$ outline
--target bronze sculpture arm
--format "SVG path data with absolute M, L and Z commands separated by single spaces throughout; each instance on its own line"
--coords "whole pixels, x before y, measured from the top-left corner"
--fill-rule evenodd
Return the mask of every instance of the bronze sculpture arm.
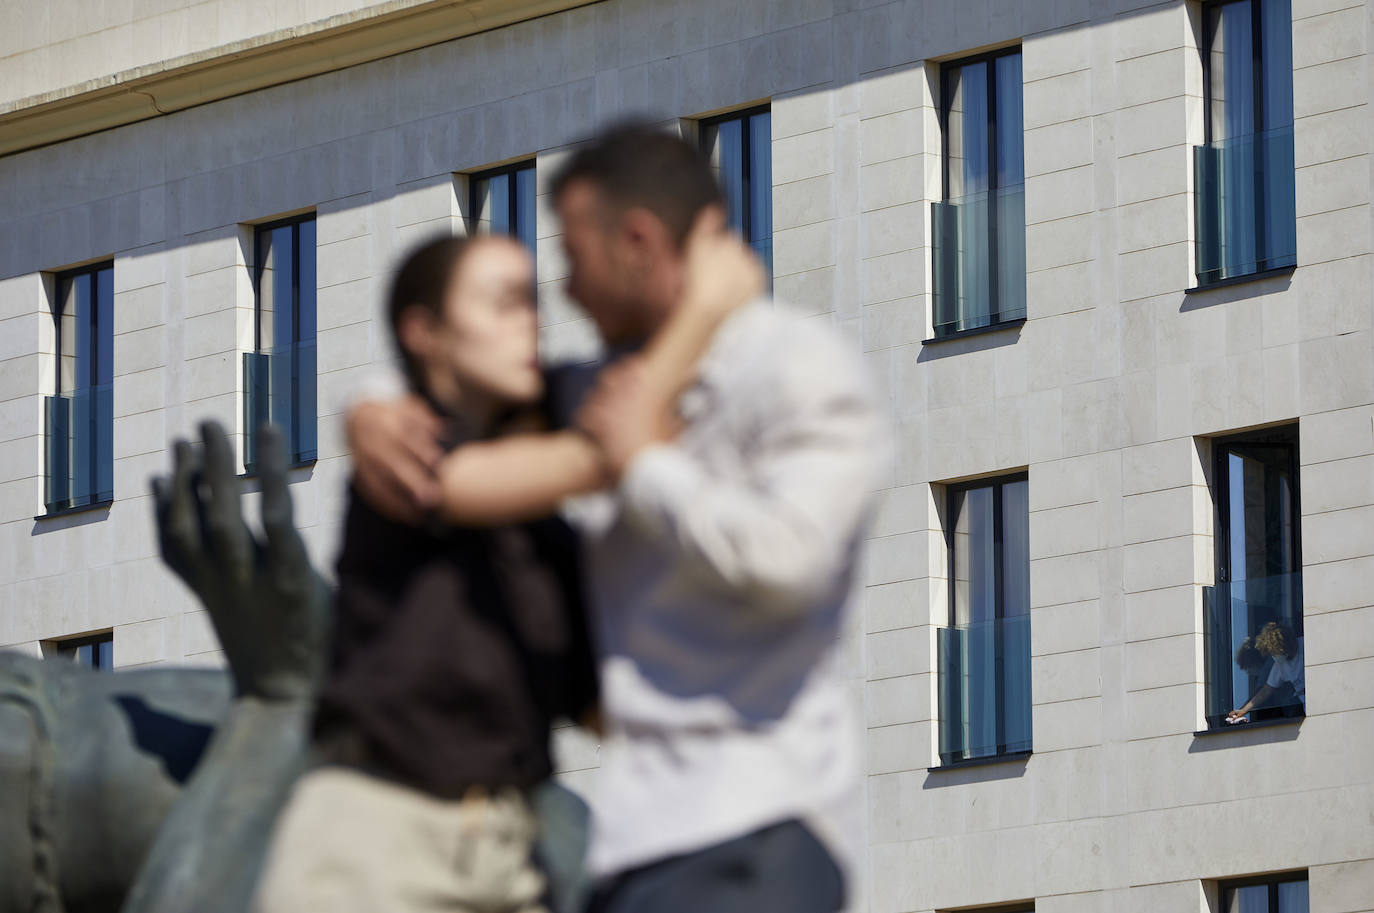
M 277 428 L 263 428 L 259 440 L 263 538 L 254 535 L 243 520 L 231 446 L 221 426 L 205 423 L 201 451 L 182 440 L 175 445 L 174 473 L 153 483 L 163 557 L 207 607 L 227 657 L 237 696 L 156 838 L 123 907 L 125 913 L 180 913 L 184 911 L 238 913 L 248 907 L 275 819 L 305 761 L 314 698 L 324 671 L 330 591 L 311 565 L 293 521 L 284 442 Z

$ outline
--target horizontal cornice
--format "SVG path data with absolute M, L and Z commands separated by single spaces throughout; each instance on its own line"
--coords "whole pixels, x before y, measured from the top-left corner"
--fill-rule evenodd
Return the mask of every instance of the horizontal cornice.
M 133 69 L 0 105 L 0 156 L 163 115 L 213 101 L 379 59 L 595 2 L 591 0 L 393 0 L 312 23 L 285 29 Z

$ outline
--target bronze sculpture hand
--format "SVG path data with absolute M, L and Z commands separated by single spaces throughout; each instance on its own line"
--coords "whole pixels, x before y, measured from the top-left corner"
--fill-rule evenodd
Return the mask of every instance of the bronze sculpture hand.
M 330 590 L 311 565 L 303 543 L 293 523 L 293 509 L 288 486 L 284 437 L 275 426 L 264 426 L 258 433 L 263 541 L 252 534 L 242 516 L 233 451 L 222 427 L 214 422 L 202 423 L 202 453 L 185 440 L 175 442 L 173 475 L 152 480 L 163 557 L 208 609 L 240 694 L 272 700 L 312 698 L 324 673 Z

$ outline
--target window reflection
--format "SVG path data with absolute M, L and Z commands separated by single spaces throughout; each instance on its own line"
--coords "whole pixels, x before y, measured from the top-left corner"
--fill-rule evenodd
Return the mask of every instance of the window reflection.
M 58 275 L 54 305 L 56 371 L 53 395 L 44 398 L 45 445 L 45 504 L 49 513 L 107 502 L 113 498 L 113 265 L 105 263 Z
M 1013 49 L 945 65 L 942 71 L 943 178 L 945 198 L 933 205 L 933 231 L 935 330 L 938 337 L 1025 317 L 1025 275 L 1024 148 L 1021 50 Z
M 950 625 L 937 631 L 940 713 L 940 751 L 942 764 L 1031 750 L 1028 481 L 1022 476 L 952 488 L 948 500 L 950 564 Z
M 109 633 L 63 641 L 58 643 L 56 653 L 58 657 L 91 669 L 113 669 L 113 635 Z
M 1304 874 L 1299 876 L 1286 876 L 1263 882 L 1234 885 L 1223 885 L 1223 913 L 1309 913 L 1308 879 Z
M 520 241 L 533 255 L 537 243 L 536 220 L 536 173 L 534 160 L 475 174 L 469 178 L 470 200 L 469 230 L 475 233 L 505 234 Z
M 1293 128 L 1292 12 L 1290 0 L 1232 0 L 1207 6 L 1203 54 L 1206 100 L 1206 144 L 1195 149 L 1195 170 L 1197 177 L 1197 275 L 1201 283 L 1296 265 L 1296 225 Z
M 708 157 L 724 195 L 729 225 L 741 234 L 764 263 L 768 276 L 772 276 L 772 208 L 771 109 L 764 107 L 702 121 L 700 137 L 703 151 Z
M 313 215 L 257 227 L 255 234 L 255 351 L 244 354 L 245 416 L 245 469 L 253 472 L 256 458 L 256 434 L 260 425 L 269 422 L 280 427 L 286 435 L 291 462 L 304 463 L 317 458 L 316 259 L 316 222 Z
M 995 553 L 994 538 L 995 515 L 994 510 L 994 488 L 989 486 L 971 489 L 952 495 L 952 511 L 956 517 L 952 550 L 954 559 L 954 624 L 961 625 L 991 621 L 996 615 Z

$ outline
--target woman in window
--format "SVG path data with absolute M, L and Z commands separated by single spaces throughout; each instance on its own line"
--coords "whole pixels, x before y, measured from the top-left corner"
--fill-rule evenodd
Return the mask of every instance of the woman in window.
M 1267 658 L 1273 661 L 1264 685 L 1241 707 L 1228 714 L 1227 721 L 1233 723 L 1240 721 L 1255 708 L 1263 706 L 1278 688 L 1286 683 L 1290 685 L 1298 702 L 1305 706 L 1304 639 L 1289 627 L 1270 621 L 1252 641 L 1248 637 L 1237 651 L 1236 658 L 1237 664 L 1247 671 L 1252 671 Z

